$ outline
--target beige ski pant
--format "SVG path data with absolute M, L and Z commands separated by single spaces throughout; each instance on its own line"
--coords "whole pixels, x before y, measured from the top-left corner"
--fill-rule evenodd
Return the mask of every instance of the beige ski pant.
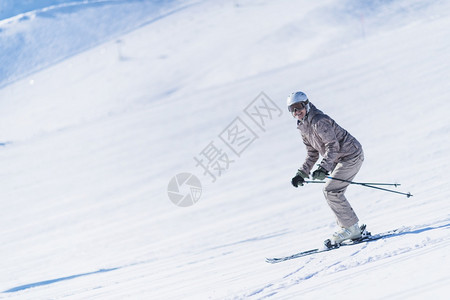
M 349 227 L 360 221 L 353 210 L 350 204 L 347 200 L 344 194 L 349 184 L 350 183 L 328 179 L 324 187 L 323 191 L 328 204 L 334 213 L 336 217 L 338 225 L 342 227 Z M 364 160 L 364 156 L 363 152 L 358 157 L 345 161 L 339 162 L 330 175 L 332 177 L 350 181 L 356 176 Z

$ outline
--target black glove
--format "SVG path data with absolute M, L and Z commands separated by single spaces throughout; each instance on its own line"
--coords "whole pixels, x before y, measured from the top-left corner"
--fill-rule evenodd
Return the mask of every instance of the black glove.
M 315 180 L 315 179 L 322 180 L 326 178 L 329 174 L 327 170 L 326 170 L 320 166 L 319 167 L 319 168 L 312 173 L 312 179 Z
M 291 182 L 293 186 L 297 188 L 299 186 L 297 185 L 303 186 L 304 182 L 304 178 L 309 178 L 309 176 L 304 172 L 300 170 L 298 170 L 295 177 L 292 178 Z

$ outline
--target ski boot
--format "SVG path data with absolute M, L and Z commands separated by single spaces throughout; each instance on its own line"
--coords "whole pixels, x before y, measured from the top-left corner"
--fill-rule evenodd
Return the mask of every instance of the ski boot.
M 367 225 L 363 225 L 359 228 L 358 223 L 346 228 L 342 228 L 336 232 L 335 232 L 331 238 L 324 241 L 325 246 L 330 249 L 340 247 L 341 243 L 348 240 L 355 241 L 362 239 L 371 234 L 365 229 Z

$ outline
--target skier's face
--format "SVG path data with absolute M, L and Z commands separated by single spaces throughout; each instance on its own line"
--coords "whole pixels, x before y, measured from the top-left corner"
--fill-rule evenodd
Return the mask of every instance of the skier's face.
M 294 104 L 293 104 L 289 107 L 289 111 L 292 113 L 293 117 L 299 120 L 302 120 L 305 116 L 307 112 L 306 105 L 308 104 L 304 102 L 299 102 Z
M 305 107 L 301 109 L 295 109 L 292 113 L 294 117 L 295 118 L 299 120 L 301 120 L 305 117 L 306 113 L 306 109 Z

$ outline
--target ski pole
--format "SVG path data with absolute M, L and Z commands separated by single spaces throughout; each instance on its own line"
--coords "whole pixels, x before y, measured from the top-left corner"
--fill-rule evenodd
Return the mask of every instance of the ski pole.
M 378 187 L 364 184 L 362 184 L 363 186 L 371 188 L 378 189 L 384 191 L 395 193 L 399 194 L 404 195 L 408 198 L 414 195 L 412 195 L 412 194 L 408 192 L 409 193 L 405 193 L 392 190 Z
M 405 193 L 392 190 L 371 185 L 367 183 L 363 183 L 355 182 L 347 180 L 336 178 L 330 176 L 326 177 L 333 180 L 336 180 L 346 182 L 352 184 L 361 185 L 367 187 L 381 190 L 385 191 L 399 194 L 407 196 L 407 198 L 414 196 L 410 193 Z M 305 183 L 325 183 L 325 181 L 305 181 Z M 396 186 L 401 184 L 381 184 L 384 185 L 392 185 Z
M 343 181 L 348 182 L 354 184 L 372 185 L 381 186 L 394 186 L 396 187 L 402 185 L 398 183 L 367 183 L 353 182 L 342 180 L 340 181 Z M 310 181 L 306 180 L 305 183 L 326 183 L 326 181 Z M 340 180 L 340 179 L 328 177 L 327 178 L 338 180 Z
M 308 183 L 326 183 L 326 181 L 314 181 L 306 180 L 303 182 Z
M 327 178 L 340 181 L 347 182 L 352 184 L 365 185 L 375 185 L 394 186 L 396 187 L 401 185 L 402 184 L 394 183 L 368 183 L 362 182 L 364 183 L 359 182 L 355 182 L 341 179 L 328 176 Z

